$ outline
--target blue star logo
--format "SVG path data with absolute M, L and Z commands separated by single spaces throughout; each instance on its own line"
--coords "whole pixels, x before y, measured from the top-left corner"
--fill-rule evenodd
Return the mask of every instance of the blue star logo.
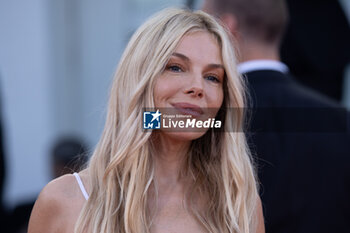
M 161 114 L 158 109 L 156 112 L 145 111 L 143 114 L 143 128 L 146 129 L 160 129 L 161 123 L 160 125 L 161 119 Z

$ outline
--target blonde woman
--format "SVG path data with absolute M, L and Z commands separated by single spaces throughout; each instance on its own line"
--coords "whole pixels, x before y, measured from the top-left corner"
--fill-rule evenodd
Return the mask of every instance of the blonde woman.
M 235 55 L 229 36 L 215 19 L 201 11 L 193 12 L 177 9 L 166 9 L 154 16 L 141 26 L 132 37 L 122 57 L 116 72 L 111 89 L 106 124 L 101 138 L 87 168 L 78 174 L 64 176 L 49 183 L 42 191 L 34 207 L 29 225 L 29 233 L 54 232 L 132 233 L 169 232 L 194 233 L 201 232 L 224 233 L 264 233 L 264 227 L 260 200 L 258 194 L 254 171 L 242 129 L 244 100 L 244 86 L 236 70 Z M 181 113 L 187 113 L 195 117 L 206 114 L 208 109 L 217 109 L 207 117 L 216 117 L 222 121 L 223 130 L 219 132 L 212 129 L 197 131 L 181 131 L 161 130 L 145 131 L 142 126 L 143 110 L 147 108 L 170 108 Z

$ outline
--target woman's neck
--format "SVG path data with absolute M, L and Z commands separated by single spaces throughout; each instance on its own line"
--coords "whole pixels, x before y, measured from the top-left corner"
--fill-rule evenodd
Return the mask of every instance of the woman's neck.
M 157 144 L 155 147 L 156 151 L 154 156 L 155 168 L 155 176 L 156 182 L 160 185 L 173 185 L 177 184 L 181 182 L 181 176 L 180 178 L 181 169 L 183 169 L 184 164 L 190 145 L 191 141 L 181 141 L 162 135 L 158 135 L 157 140 L 156 139 Z

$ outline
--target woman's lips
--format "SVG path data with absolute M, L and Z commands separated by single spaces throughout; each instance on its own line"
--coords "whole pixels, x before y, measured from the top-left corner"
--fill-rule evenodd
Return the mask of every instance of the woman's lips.
M 199 106 L 187 103 L 175 103 L 171 105 L 176 108 L 176 109 L 182 113 L 187 115 L 191 115 L 195 117 L 198 117 L 202 115 L 203 113 L 203 111 Z

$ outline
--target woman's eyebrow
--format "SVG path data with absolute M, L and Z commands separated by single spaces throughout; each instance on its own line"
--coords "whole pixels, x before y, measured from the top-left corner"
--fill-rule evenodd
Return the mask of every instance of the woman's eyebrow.
M 172 56 L 175 56 L 180 58 L 189 62 L 190 60 L 188 57 L 183 54 L 179 53 L 173 53 Z
M 225 70 L 224 66 L 220 64 L 210 64 L 206 67 L 213 69 L 215 69 L 219 68 Z
M 189 58 L 185 55 L 181 53 L 176 53 L 176 52 L 171 55 L 174 56 L 175 56 L 180 58 L 186 61 L 190 62 L 190 58 Z M 220 68 L 225 70 L 223 65 L 222 64 L 218 64 L 212 63 L 214 64 L 209 64 L 207 67 L 214 69 L 216 68 Z

